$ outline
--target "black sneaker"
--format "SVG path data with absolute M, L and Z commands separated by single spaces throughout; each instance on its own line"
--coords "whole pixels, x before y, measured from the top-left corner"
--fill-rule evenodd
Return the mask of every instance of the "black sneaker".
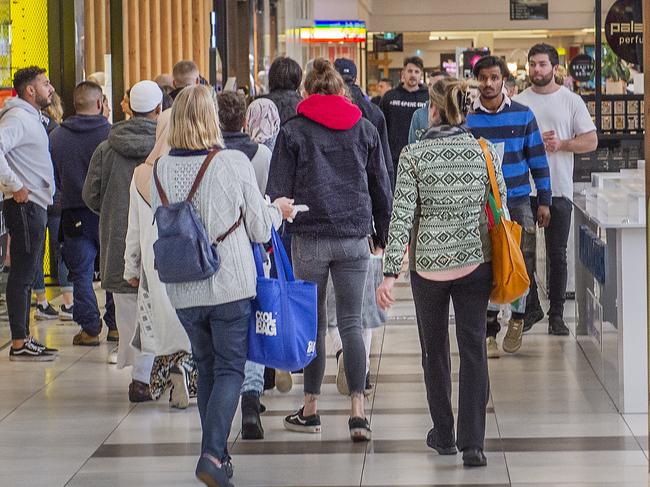
M 544 311 L 540 308 L 536 308 L 526 313 L 524 317 L 524 323 L 523 332 L 525 333 L 531 330 L 534 325 L 540 321 L 544 319 Z
M 557 315 L 550 315 L 549 318 L 548 334 L 552 335 L 561 336 L 566 336 L 570 334 L 569 330 L 566 326 L 561 316 Z
M 44 349 L 36 347 L 31 341 L 26 341 L 22 347 L 17 349 L 10 347 L 9 357 L 10 361 L 24 361 L 41 362 L 52 361 L 56 359 L 56 355 L 46 352 Z
M 63 305 L 60 306 L 60 310 L 58 314 L 58 316 L 59 320 L 64 321 L 72 321 L 73 319 L 73 313 L 74 305 L 67 306 L 63 304 Z
M 320 416 L 316 414 L 307 417 L 303 416 L 304 407 L 301 407 L 299 410 L 284 418 L 284 426 L 287 430 L 304 433 L 321 433 L 321 425 Z
M 48 347 L 43 344 L 39 342 L 31 336 L 30 336 L 28 340 L 36 347 L 43 350 L 48 353 L 53 354 L 58 354 L 58 349 Z
M 59 314 L 48 302 L 47 306 L 43 306 L 39 304 L 36 305 L 35 318 L 37 320 L 54 320 L 59 318 Z
M 348 422 L 349 426 L 350 436 L 353 442 L 371 441 L 372 432 L 369 424 L 366 418 L 356 417 L 351 417 Z
M 234 487 L 232 483 L 229 480 L 225 466 L 222 463 L 219 467 L 210 459 L 208 457 L 202 456 L 197 465 L 195 473 L 196 477 L 206 485 L 210 487 Z
M 228 478 L 232 478 L 234 474 L 234 469 L 230 455 L 226 455 L 226 457 L 220 462 L 222 462 L 222 466 L 225 470 Z
M 426 442 L 427 446 L 437 451 L 439 455 L 453 455 L 457 454 L 457 449 L 452 435 L 451 439 L 445 441 L 441 441 L 437 436 L 436 432 L 434 428 L 429 430 L 427 435 Z
M 484 454 L 482 449 L 476 448 L 468 448 L 463 451 L 463 465 L 466 467 L 482 467 L 487 466 L 487 460 Z

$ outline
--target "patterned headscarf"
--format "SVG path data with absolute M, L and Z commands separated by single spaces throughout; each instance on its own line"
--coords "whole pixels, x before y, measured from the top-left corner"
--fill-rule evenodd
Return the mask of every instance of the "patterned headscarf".
M 249 106 L 246 113 L 246 122 L 245 131 L 251 138 L 255 142 L 266 145 L 272 151 L 275 144 L 275 141 L 280 128 L 280 117 L 275 103 L 268 99 L 260 98 L 253 101 Z

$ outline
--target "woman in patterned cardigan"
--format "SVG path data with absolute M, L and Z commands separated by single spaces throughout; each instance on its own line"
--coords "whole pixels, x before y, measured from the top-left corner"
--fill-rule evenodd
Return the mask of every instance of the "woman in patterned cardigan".
M 402 151 L 399 161 L 394 202 L 384 265 L 384 280 L 377 292 L 377 302 L 384 308 L 393 304 L 392 289 L 401 267 L 403 255 L 410 239 L 410 274 L 422 350 L 422 362 L 430 412 L 434 426 L 427 435 L 427 445 L 442 455 L 453 455 L 462 450 L 464 466 L 484 466 L 488 463 L 483 453 L 486 408 L 489 392 L 489 384 L 484 334 L 486 326 L 485 314 L 492 285 L 491 252 L 485 210 L 490 187 L 485 157 L 479 144 L 464 126 L 469 90 L 468 83 L 452 79 L 438 81 L 430 90 L 430 128 L 419 142 L 408 146 Z M 451 368 L 448 324 L 450 296 L 454 303 L 457 341 L 460 353 L 460 379 L 458 437 L 454 435 L 454 419 L 451 402 Z M 500 165 L 494 163 L 502 200 L 507 196 Z M 489 144 L 493 161 L 499 161 L 495 148 Z

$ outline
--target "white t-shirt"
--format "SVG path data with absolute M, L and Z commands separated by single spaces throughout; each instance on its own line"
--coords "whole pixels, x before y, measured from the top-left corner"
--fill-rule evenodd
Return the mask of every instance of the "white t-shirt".
M 563 140 L 572 139 L 577 136 L 597 130 L 582 98 L 565 87 L 561 88 L 552 94 L 537 94 L 530 87 L 512 99 L 529 107 L 534 113 L 541 133 L 554 130 L 558 139 Z M 573 196 L 573 180 L 574 156 L 572 152 L 561 151 L 551 154 L 547 153 L 550 171 L 552 197 L 565 197 L 572 200 Z

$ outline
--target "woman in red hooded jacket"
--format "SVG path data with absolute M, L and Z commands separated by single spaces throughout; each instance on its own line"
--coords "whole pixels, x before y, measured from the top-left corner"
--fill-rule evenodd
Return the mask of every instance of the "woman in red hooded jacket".
M 337 320 L 343 344 L 343 357 L 347 381 L 351 395 L 350 433 L 353 441 L 370 440 L 371 432 L 364 412 L 365 352 L 362 336 L 361 311 L 370 251 L 367 236 L 372 236 L 376 248 L 382 249 L 385 245 L 391 209 L 391 187 L 377 130 L 344 95 L 344 81 L 327 60 L 321 58 L 316 60 L 304 83 L 308 97 L 297 106 L 298 115 L 286 121 L 279 133 L 271 162 L 267 191 L 270 197 L 286 196 L 309 207 L 309 211 L 298 215 L 288 229 L 292 236 L 292 257 L 296 278 L 318 283 L 318 315 L 317 356 L 304 370 L 304 406 L 284 419 L 285 428 L 293 431 L 315 433 L 322 431 L 317 405 L 325 369 L 326 301 L 327 277 L 331 273 L 337 305 Z

